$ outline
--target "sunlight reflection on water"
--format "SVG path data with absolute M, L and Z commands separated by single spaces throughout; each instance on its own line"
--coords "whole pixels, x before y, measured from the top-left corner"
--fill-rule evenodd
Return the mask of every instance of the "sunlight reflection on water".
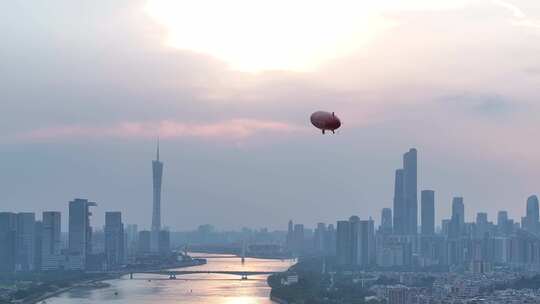
M 127 303 L 133 304 L 160 303 L 179 303 L 238 304 L 267 304 L 272 303 L 269 299 L 270 289 L 266 282 L 266 276 L 253 276 L 246 280 L 241 280 L 238 276 L 211 274 L 200 274 L 179 276 L 177 280 L 170 280 L 164 276 L 140 274 L 135 274 L 134 279 L 130 280 L 128 276 L 116 280 L 106 281 L 112 286 L 101 289 L 77 288 L 47 300 L 47 304 L 91 304 L 107 302 L 120 304 Z M 291 261 L 255 259 L 248 258 L 243 265 L 237 258 L 211 258 L 206 265 L 186 268 L 180 270 L 222 270 L 235 271 L 239 270 L 252 271 L 281 271 L 286 269 L 291 265 Z

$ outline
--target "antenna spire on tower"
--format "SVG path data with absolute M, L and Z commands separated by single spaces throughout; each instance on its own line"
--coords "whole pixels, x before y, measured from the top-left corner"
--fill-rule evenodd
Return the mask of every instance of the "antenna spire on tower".
M 158 135 L 157 142 L 157 161 L 159 161 L 159 137 Z

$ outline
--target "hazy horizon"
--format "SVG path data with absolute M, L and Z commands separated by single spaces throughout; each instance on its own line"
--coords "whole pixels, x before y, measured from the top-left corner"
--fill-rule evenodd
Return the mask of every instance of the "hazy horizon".
M 8 1 L 0 4 L 0 67 L 0 151 L 0 210 L 22 212 L 62 211 L 66 223 L 68 202 L 78 196 L 98 203 L 92 219 L 93 226 L 103 226 L 105 211 L 123 211 L 123 221 L 150 228 L 152 205 L 152 182 L 151 161 L 155 158 L 156 138 L 160 137 L 163 166 L 162 224 L 174 230 L 189 230 L 207 222 L 221 229 L 256 228 L 285 229 L 289 218 L 312 228 L 317 222 L 335 223 L 352 215 L 379 220 L 382 207 L 392 207 L 394 171 L 402 165 L 402 154 L 412 147 L 418 148 L 418 188 L 436 190 L 436 225 L 450 214 L 452 196 L 464 196 L 466 220 L 471 222 L 478 211 L 486 211 L 494 222 L 497 210 L 507 210 L 516 221 L 524 215 L 527 196 L 540 193 L 540 145 L 536 140 L 540 112 L 537 99 L 540 82 L 540 6 L 535 0 L 383 1 L 379 2 L 339 0 L 339 5 L 316 2 L 306 11 L 303 0 L 289 6 L 284 0 L 270 4 L 236 0 L 208 9 L 211 2 L 153 0 L 81 1 L 56 0 L 39 3 Z M 337 135 L 323 135 L 309 124 L 309 115 L 316 110 L 334 111 L 344 122 Z

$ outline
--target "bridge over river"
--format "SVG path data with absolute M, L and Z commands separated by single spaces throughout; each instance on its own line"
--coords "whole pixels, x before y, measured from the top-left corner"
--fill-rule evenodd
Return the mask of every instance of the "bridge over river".
M 212 255 L 200 255 L 194 256 L 194 258 L 203 259 L 217 259 L 215 258 L 224 259 L 240 259 L 243 257 L 236 255 L 219 255 L 216 254 Z
M 215 270 L 217 271 L 212 270 L 206 271 L 194 271 L 188 270 L 184 271 L 168 270 L 162 270 L 160 271 L 146 271 L 130 272 L 130 279 L 133 279 L 134 274 L 145 274 L 162 275 L 169 276 L 169 279 L 174 280 L 178 276 L 182 275 L 201 274 L 222 274 L 240 276 L 242 280 L 247 280 L 248 276 L 263 275 L 270 275 L 278 272 L 266 271 L 223 271 Z

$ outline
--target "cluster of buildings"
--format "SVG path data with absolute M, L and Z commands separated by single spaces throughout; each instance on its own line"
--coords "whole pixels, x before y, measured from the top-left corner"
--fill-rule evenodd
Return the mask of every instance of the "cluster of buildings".
M 90 209 L 97 204 L 85 199 L 77 199 L 69 202 L 68 230 L 67 234 L 62 232 L 62 224 L 61 213 L 57 211 L 46 211 L 42 213 L 41 219 L 37 219 L 35 213 L 26 212 L 22 213 L 0 212 L 0 268 L 0 272 L 58 271 L 59 270 L 98 271 L 115 270 L 136 262 L 138 257 L 156 254 L 166 254 L 170 252 L 169 230 L 161 230 L 158 234 L 158 244 L 156 250 L 152 250 L 150 231 L 137 231 L 137 225 L 124 225 L 121 212 L 105 212 L 105 224 L 102 229 L 94 230 L 90 222 L 92 213 Z
M 90 207 L 97 205 L 85 199 L 75 199 L 69 203 L 69 226 L 67 242 L 62 233 L 61 213 L 56 211 L 47 211 L 42 213 L 41 220 L 37 220 L 35 213 L 26 212 L 20 213 L 0 212 L 0 241 L 3 245 L 0 249 L 0 272 L 23 272 L 61 270 L 77 270 L 110 268 L 125 264 L 125 235 L 121 212 L 106 212 L 105 216 L 104 239 L 102 251 L 94 249 L 93 232 L 90 222 Z
M 361 219 L 357 216 L 352 216 L 347 220 L 337 221 L 336 227 L 319 223 L 312 239 L 306 241 L 304 225 L 289 223 L 286 245 L 287 250 L 297 256 L 320 253 L 329 256 L 335 256 L 336 264 L 342 268 L 356 268 L 369 269 L 380 268 L 410 270 L 430 269 L 448 271 L 463 271 L 475 273 L 486 273 L 492 271 L 495 265 L 504 265 L 519 269 L 540 269 L 540 235 L 539 202 L 537 196 L 533 195 L 526 200 L 526 213 L 519 223 L 509 218 L 507 211 L 499 211 L 496 223 L 489 221 L 487 213 L 478 211 L 475 222 L 465 222 L 465 202 L 463 197 L 454 197 L 452 201 L 452 213 L 449 218 L 443 219 L 437 230 L 435 224 L 436 195 L 434 190 L 418 190 L 417 153 L 416 149 L 410 149 L 403 157 L 403 166 L 395 171 L 395 180 L 393 208 L 382 208 L 380 224 L 376 230 L 373 218 Z
M 67 270 L 88 271 L 102 271 L 119 269 L 128 264 L 135 263 L 138 258 L 156 256 L 162 256 L 170 253 L 170 240 L 169 231 L 161 228 L 161 184 L 163 164 L 159 159 L 159 144 L 158 144 L 157 159 L 152 162 L 153 176 L 153 205 L 152 226 L 151 230 L 138 231 L 137 225 L 124 225 L 121 212 L 105 212 L 105 224 L 102 230 L 94 230 L 91 224 L 91 207 L 98 206 L 94 202 L 77 198 L 69 202 L 68 228 L 67 235 L 62 231 L 61 211 L 46 211 L 42 213 L 41 219 L 37 219 L 35 213 L 29 212 L 14 213 L 8 212 L 0 212 L 0 272 L 22 272 Z
M 333 224 L 327 225 L 323 223 L 318 223 L 316 228 L 314 230 L 305 228 L 303 224 L 294 224 L 291 219 L 288 224 L 288 228 L 285 240 L 284 250 L 294 256 L 299 256 L 315 254 L 324 255 L 335 255 L 336 249 L 336 232 Z
M 452 273 L 380 273 L 376 275 L 383 275 L 387 278 L 391 278 L 397 283 L 392 285 L 372 285 L 368 288 L 375 295 L 371 298 L 374 303 L 403 304 L 445 304 L 449 303 L 460 304 L 489 303 L 493 304 L 512 303 L 540 303 L 540 289 L 520 289 L 512 288 L 515 282 L 521 280 L 525 277 L 529 278 L 534 274 L 508 271 L 501 271 L 496 273 L 482 274 L 462 273 L 464 274 Z M 431 279 L 433 284 L 423 284 L 427 278 Z

